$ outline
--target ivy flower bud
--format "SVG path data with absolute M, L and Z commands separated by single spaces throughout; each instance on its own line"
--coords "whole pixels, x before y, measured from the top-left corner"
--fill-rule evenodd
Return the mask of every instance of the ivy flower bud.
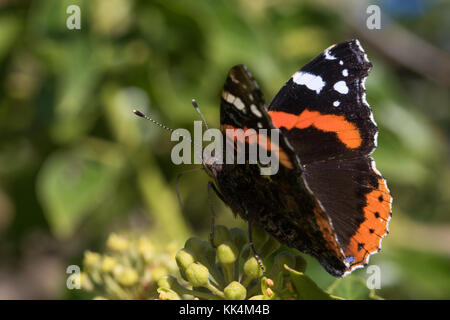
M 263 272 L 259 265 L 259 264 L 256 258 L 255 257 L 251 257 L 245 262 L 243 268 L 244 272 L 249 279 L 252 279 L 261 277 L 263 274 Z
M 225 287 L 224 291 L 224 295 L 226 299 L 231 300 L 243 300 L 246 298 L 247 292 L 246 288 L 243 285 L 236 281 L 232 281 L 229 285 Z
M 154 247 L 150 240 L 148 238 L 144 237 L 140 237 L 139 239 L 138 246 L 139 250 L 138 248 L 140 254 L 144 255 L 148 252 L 152 252 L 154 251 Z
M 90 280 L 88 274 L 85 272 L 81 272 L 80 275 L 80 280 L 81 286 L 84 290 L 88 291 L 92 291 L 94 288 L 94 286 Z
M 83 263 L 85 267 L 89 269 L 90 268 L 94 266 L 99 262 L 101 257 L 99 253 L 92 252 L 90 251 L 86 251 L 84 255 L 84 258 Z
M 136 284 L 138 282 L 139 278 L 137 271 L 133 268 L 125 267 L 120 266 L 118 269 L 116 266 L 115 270 L 114 275 L 116 279 L 119 283 L 120 284 L 124 286 L 132 286 Z
M 151 274 L 153 281 L 157 281 L 161 278 L 167 275 L 168 273 L 167 269 L 161 266 L 160 267 L 156 267 L 152 269 L 151 270 Z
M 186 249 L 182 249 L 178 251 L 175 257 L 176 261 L 177 264 L 180 270 L 184 270 L 195 261 L 194 257 L 190 251 Z
M 121 235 L 118 235 L 113 233 L 108 237 L 106 245 L 110 250 L 118 252 L 122 252 L 128 249 L 129 245 L 129 243 L 128 239 Z
M 231 242 L 227 241 L 226 243 L 223 243 L 218 246 L 217 251 L 217 257 L 219 262 L 223 264 L 229 264 L 233 263 L 237 260 L 239 253 L 239 252 L 236 246 Z
M 209 277 L 209 269 L 204 266 L 200 264 L 194 263 L 192 263 L 187 267 L 186 272 L 186 277 L 190 284 L 194 287 L 202 287 L 207 285 Z
M 101 267 L 101 271 L 105 273 L 107 273 L 112 272 L 117 262 L 113 257 L 108 256 L 104 256 L 102 260 Z
M 161 288 L 171 289 L 173 285 L 177 280 L 172 276 L 163 276 L 165 277 L 161 277 L 157 282 L 158 287 Z
M 170 289 L 163 288 L 159 288 L 161 289 L 158 289 L 159 295 L 159 300 L 181 300 L 181 297 L 174 291 Z
M 155 255 L 155 249 L 153 245 L 148 238 L 145 237 L 141 237 L 138 242 L 138 250 L 139 254 L 143 257 L 146 262 L 149 263 L 151 262 Z

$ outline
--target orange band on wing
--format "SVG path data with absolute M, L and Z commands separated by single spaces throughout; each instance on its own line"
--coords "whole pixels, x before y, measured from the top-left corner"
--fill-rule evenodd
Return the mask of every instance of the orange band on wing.
M 304 129 L 312 126 L 320 130 L 327 132 L 333 132 L 337 134 L 338 139 L 348 147 L 352 149 L 357 148 L 362 144 L 362 139 L 359 131 L 355 124 L 346 120 L 344 116 L 340 115 L 326 114 L 322 114 L 317 111 L 310 111 L 306 109 L 298 115 L 280 111 L 268 111 L 274 125 L 279 128 L 283 127 L 289 130 L 293 128 Z
M 365 220 L 359 227 L 355 235 L 351 238 L 349 243 L 344 252 L 347 257 L 351 256 L 354 258 L 351 264 L 353 268 L 359 265 L 366 263 L 369 255 L 378 251 L 381 247 L 381 240 L 388 232 L 388 223 L 390 219 L 391 211 L 391 198 L 384 179 L 381 177 L 378 181 L 378 189 L 372 191 L 366 195 L 366 204 L 363 209 Z
M 229 125 L 222 125 L 221 129 L 225 134 L 231 138 L 233 138 L 234 142 L 238 141 L 242 143 L 246 142 L 249 144 L 257 143 L 261 147 L 266 149 L 266 150 L 275 152 L 279 160 L 283 166 L 292 169 L 293 165 L 290 160 L 288 155 L 286 153 L 281 147 L 277 146 L 271 141 L 270 137 L 264 135 L 258 134 L 255 130 L 255 134 L 248 135 L 246 136 L 236 135 L 232 137 L 228 135 L 228 129 L 235 130 L 239 129 Z M 242 129 L 245 133 L 249 128 L 245 127 Z M 237 151 L 235 143 L 234 147 Z

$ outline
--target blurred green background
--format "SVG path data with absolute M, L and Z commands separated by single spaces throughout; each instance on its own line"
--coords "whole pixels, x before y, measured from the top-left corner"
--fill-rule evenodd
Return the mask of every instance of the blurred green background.
M 175 166 L 170 160 L 171 143 L 169 133 L 134 116 L 131 111 L 136 106 L 170 127 L 191 129 L 198 116 L 190 104 L 191 98 L 196 98 L 210 126 L 218 127 L 220 91 L 229 68 L 238 63 L 247 64 L 262 87 L 268 102 L 294 71 L 332 44 L 353 38 L 359 38 L 374 66 L 367 82 L 367 97 L 379 126 L 379 147 L 373 155 L 379 169 L 387 179 L 394 198 L 390 235 L 383 241 L 383 250 L 370 261 L 380 266 L 382 274 L 380 296 L 389 299 L 450 299 L 450 108 L 450 35 L 450 1 L 392 0 L 374 1 L 381 9 L 381 30 L 369 30 L 366 26 L 368 4 L 363 1 L 313 1 L 275 0 L 190 1 L 68 0 L 4 1 L 0 2 L 0 298 L 80 298 L 83 294 L 66 289 L 66 266 L 81 263 L 83 250 L 100 250 L 108 234 L 122 230 L 145 231 L 160 242 L 175 240 L 181 244 L 191 235 L 207 236 L 210 219 L 207 194 L 207 175 L 201 172 L 187 174 L 181 179 L 180 192 L 185 208 L 182 213 L 176 200 L 175 181 L 177 174 L 196 165 Z M 316 263 L 310 259 L 308 274 L 324 288 L 334 280 Z M 216 200 L 219 224 L 246 227 L 244 222 L 234 218 L 230 210 Z M 71 3 L 81 7 L 81 30 L 68 30 L 66 9 Z M 363 279 L 368 277 L 366 269 L 356 271 Z

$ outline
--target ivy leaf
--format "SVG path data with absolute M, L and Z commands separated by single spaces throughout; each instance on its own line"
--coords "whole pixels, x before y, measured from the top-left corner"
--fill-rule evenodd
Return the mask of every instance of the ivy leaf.
M 373 290 L 370 290 L 367 286 L 365 280 L 355 275 L 350 275 L 342 279 L 337 279 L 330 287 L 327 291 L 331 294 L 340 296 L 346 299 L 352 300 L 373 299 L 380 299 L 375 294 Z
M 317 285 L 313 280 L 303 273 L 290 268 L 285 264 L 285 268 L 289 273 L 291 279 L 295 287 L 299 300 L 332 300 L 341 299 L 341 298 L 333 296 L 321 289 Z
M 112 145 L 96 140 L 89 140 L 75 149 L 55 152 L 47 158 L 38 176 L 37 185 L 38 197 L 43 207 L 46 218 L 54 234 L 62 239 L 71 236 L 83 219 L 108 197 L 116 182 L 122 161 L 120 155 Z

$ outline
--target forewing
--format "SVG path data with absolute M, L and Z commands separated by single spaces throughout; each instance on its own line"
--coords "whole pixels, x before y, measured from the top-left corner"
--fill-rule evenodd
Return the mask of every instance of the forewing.
M 280 138 L 278 144 L 274 145 L 271 140 L 271 129 L 276 129 L 272 123 L 271 119 L 267 112 L 263 95 L 257 83 L 245 65 L 236 65 L 230 70 L 225 82 L 221 97 L 221 107 L 220 114 L 221 128 L 226 138 L 228 144 L 232 144 L 237 151 L 239 148 L 239 143 L 256 144 L 265 149 L 274 150 L 278 153 L 278 157 L 281 164 L 292 169 L 296 161 L 294 152 L 288 152 L 290 148 L 286 144 L 283 138 Z M 246 137 L 240 137 L 230 136 L 230 133 L 237 129 L 242 129 Z M 255 130 L 253 135 L 250 133 L 249 129 Z M 259 129 L 267 129 L 266 134 Z
M 270 104 L 268 109 L 274 125 L 282 130 L 286 137 L 293 147 L 303 164 L 321 160 L 351 158 L 370 154 L 376 146 L 377 134 L 377 127 L 373 119 L 372 112 L 366 101 L 364 82 L 372 66 L 358 40 L 351 40 L 330 47 L 294 74 L 274 98 Z

